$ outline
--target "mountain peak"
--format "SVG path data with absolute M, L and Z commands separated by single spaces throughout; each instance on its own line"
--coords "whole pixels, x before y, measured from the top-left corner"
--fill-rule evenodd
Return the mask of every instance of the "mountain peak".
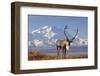
M 32 35 L 37 34 L 41 34 L 45 37 L 49 39 L 50 39 L 55 36 L 55 31 L 54 33 L 51 26 L 45 26 L 41 28 L 39 28 L 37 29 L 32 31 L 32 33 L 31 31 Z

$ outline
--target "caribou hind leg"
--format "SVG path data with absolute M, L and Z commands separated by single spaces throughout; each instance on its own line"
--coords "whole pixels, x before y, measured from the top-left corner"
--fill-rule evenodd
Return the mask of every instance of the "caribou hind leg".
M 62 58 L 66 58 L 66 50 L 65 47 L 62 51 Z
M 64 50 L 64 58 L 66 58 L 66 47 Z
M 62 58 L 64 58 L 64 49 L 62 49 Z

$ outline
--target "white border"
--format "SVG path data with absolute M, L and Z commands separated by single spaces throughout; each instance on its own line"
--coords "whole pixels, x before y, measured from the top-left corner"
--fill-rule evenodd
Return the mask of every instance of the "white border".
M 63 9 L 47 8 L 31 7 L 21 7 L 20 10 L 20 20 L 21 18 L 20 23 L 21 21 L 20 26 L 20 45 L 21 43 L 20 48 L 20 68 L 21 70 L 30 69 L 36 69 L 51 68 L 69 67 L 82 66 L 87 66 L 94 65 L 94 11 L 79 10 Z M 88 58 L 86 59 L 77 59 L 61 60 L 51 60 L 35 61 L 30 61 L 26 60 L 28 59 L 28 34 L 27 35 L 28 31 L 28 14 L 46 15 L 51 15 L 66 16 L 77 16 L 88 17 L 88 36 L 89 34 L 88 39 Z

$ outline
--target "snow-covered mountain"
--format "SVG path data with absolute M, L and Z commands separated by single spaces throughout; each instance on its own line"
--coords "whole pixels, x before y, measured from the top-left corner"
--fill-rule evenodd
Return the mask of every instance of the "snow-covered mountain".
M 57 28 L 49 26 L 45 26 L 43 27 L 42 27 L 32 31 L 33 32 L 29 33 L 29 38 L 28 36 L 29 41 L 28 39 L 29 45 L 28 43 L 29 46 L 38 47 L 54 47 L 57 40 L 58 39 L 65 39 L 65 37 L 63 33 L 63 30 L 60 30 L 56 27 Z M 87 39 L 79 38 L 77 37 L 72 44 L 72 46 L 80 46 L 87 45 L 88 44 L 88 40 Z
M 81 46 L 88 45 L 88 40 L 84 38 L 77 38 L 73 41 L 72 45 L 75 46 Z
M 35 30 L 34 30 L 30 33 L 32 33 L 34 37 L 34 34 L 41 34 L 45 37 L 49 39 L 50 39 L 57 34 L 53 32 L 52 27 L 46 26 L 43 27 Z

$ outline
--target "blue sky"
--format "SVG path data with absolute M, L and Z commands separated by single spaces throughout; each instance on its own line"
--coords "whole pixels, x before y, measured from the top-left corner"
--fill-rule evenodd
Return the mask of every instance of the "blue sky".
M 79 33 L 79 35 L 78 36 L 82 38 L 87 38 L 88 34 L 88 18 L 86 17 L 81 17 L 67 16 L 53 16 L 39 15 L 29 15 L 28 18 L 28 28 L 29 32 L 33 32 L 32 31 L 47 25 L 52 27 L 56 27 L 60 29 L 62 29 L 66 26 L 64 25 L 68 25 L 70 27 L 74 28 L 78 27 Z

